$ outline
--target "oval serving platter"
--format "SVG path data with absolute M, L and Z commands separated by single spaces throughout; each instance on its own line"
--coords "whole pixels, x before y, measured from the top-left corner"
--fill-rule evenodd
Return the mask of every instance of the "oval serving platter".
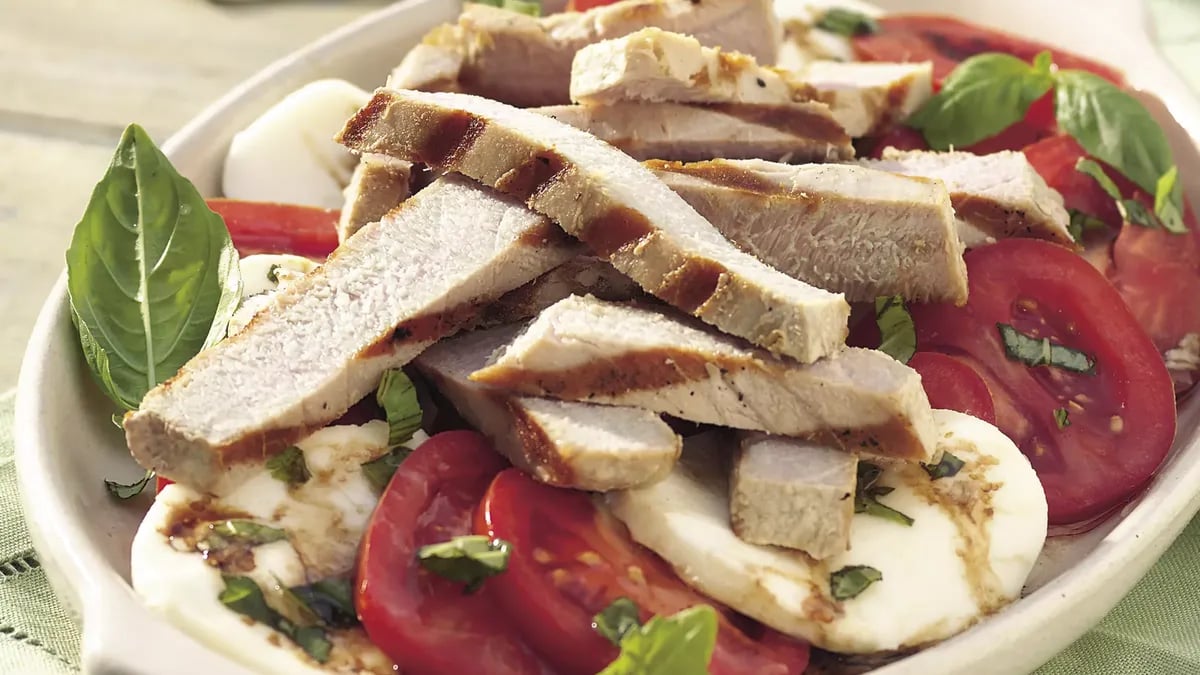
M 23 362 L 16 405 L 16 456 L 23 501 L 34 542 L 55 591 L 83 627 L 83 672 L 121 675 L 242 673 L 246 671 L 170 626 L 143 606 L 129 585 L 130 542 L 150 499 L 148 495 L 125 505 L 110 500 L 100 478 L 135 479 L 141 472 L 129 458 L 121 432 L 110 422 L 111 406 L 90 380 L 69 315 L 63 274 L 41 311 Z M 969 671 L 978 675 L 1031 671 L 1093 626 L 1139 580 L 1200 507 L 1200 399 L 1193 397 L 1180 407 L 1179 434 L 1170 456 L 1146 492 L 1088 534 L 1049 540 L 1021 600 L 962 635 L 876 670 L 879 675 L 937 674 Z M 222 162 L 232 136 L 285 94 L 312 80 L 337 76 L 371 90 L 431 26 L 455 19 L 462 4 L 443 0 L 406 0 L 369 15 L 272 64 L 210 106 L 163 145 L 171 160 L 206 196 L 218 195 Z M 1162 122 L 1168 107 L 1178 123 L 1165 124 L 1192 202 L 1200 203 L 1200 158 L 1195 143 L 1200 137 L 1200 104 L 1155 50 L 1142 5 L 1126 0 L 1100 0 L 1048 3 L 1037 0 L 984 0 L 967 7 L 955 0 L 886 0 L 876 3 L 888 10 L 955 14 L 1105 60 L 1118 53 L 1131 83 L 1165 102 L 1150 106 Z

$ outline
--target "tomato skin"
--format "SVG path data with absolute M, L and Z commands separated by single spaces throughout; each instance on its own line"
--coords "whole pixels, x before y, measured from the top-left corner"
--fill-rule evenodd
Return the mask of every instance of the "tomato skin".
M 480 664 L 487 664 L 487 672 L 500 675 L 551 674 L 551 670 L 527 647 L 495 603 L 491 578 L 474 594 L 464 594 L 462 585 L 441 578 L 421 568 L 414 555 L 419 546 L 470 533 L 473 510 L 493 477 L 505 467 L 505 462 L 492 450 L 484 438 L 475 432 L 457 431 L 438 434 L 419 446 L 400 466 L 380 500 L 366 530 L 359 555 L 355 603 L 360 620 L 370 639 L 406 673 L 479 673 Z
M 597 7 L 613 4 L 620 0 L 569 0 L 566 11 L 582 12 Z
M 162 492 L 165 487 L 174 483 L 175 482 L 171 480 L 160 476 L 155 476 L 155 493 L 156 495 Z
M 617 657 L 618 650 L 591 628 L 592 617 L 619 597 L 629 597 L 642 611 L 642 622 L 654 615 L 668 615 L 698 604 L 712 604 L 722 615 L 710 670 L 713 675 L 757 674 L 777 675 L 802 673 L 808 664 L 809 646 L 769 630 L 754 640 L 732 623 L 727 610 L 686 586 L 663 560 L 634 543 L 621 523 L 594 505 L 586 493 L 543 485 L 514 468 L 497 475 L 484 498 L 476 518 L 476 533 L 502 538 L 514 544 L 507 572 L 491 581 L 501 604 L 527 640 L 564 675 L 592 675 Z
M 916 352 L 907 364 L 919 373 L 931 406 L 936 409 L 950 409 L 967 414 L 996 425 L 996 415 L 992 396 L 985 382 L 972 367 L 954 357 L 936 352 Z
M 260 253 L 287 253 L 319 260 L 325 259 L 338 245 L 336 229 L 340 211 L 306 206 L 227 199 L 207 199 L 208 207 L 223 217 L 236 249 L 242 257 Z
M 898 14 L 879 18 L 880 31 L 874 34 L 855 37 L 853 43 L 855 54 L 859 60 L 888 61 L 933 61 L 935 79 L 941 80 L 960 62 L 971 56 L 986 52 L 1004 52 L 1030 62 L 1041 51 L 1050 51 L 1055 64 L 1062 69 L 1079 69 L 1091 72 L 1119 85 L 1125 85 L 1125 79 L 1120 71 L 1112 67 L 1049 45 L 947 16 L 915 14 Z
M 970 293 L 968 303 L 962 308 L 943 303 L 910 306 L 921 351 L 940 351 L 963 359 L 983 377 L 995 399 L 997 424 L 1028 456 L 1045 488 L 1051 525 L 1066 525 L 1086 521 L 1104 513 L 1133 496 L 1154 474 L 1172 444 L 1176 427 L 1173 387 L 1161 356 L 1117 292 L 1104 277 L 1068 248 L 1042 241 L 1011 238 L 966 254 Z M 1007 358 L 996 325 L 1005 322 L 1028 334 L 1033 332 L 1089 354 L 1096 362 L 1094 375 L 1074 374 L 1058 368 L 1031 368 Z M 1058 429 L 1053 411 L 1067 408 L 1071 425 Z

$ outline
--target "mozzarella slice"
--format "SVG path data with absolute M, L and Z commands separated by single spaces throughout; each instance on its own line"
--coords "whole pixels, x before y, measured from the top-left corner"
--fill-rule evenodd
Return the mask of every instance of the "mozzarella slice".
M 802 70 L 811 61 L 822 60 L 855 61 L 851 39 L 844 36 L 813 27 L 830 8 L 839 8 L 855 11 L 870 17 L 879 17 L 884 13 L 881 8 L 861 0 L 774 0 L 775 12 L 785 30 L 785 38 L 781 44 L 777 66 L 785 70 Z
M 331 79 L 313 82 L 293 92 L 266 112 L 233 138 L 224 166 L 223 191 L 227 198 L 296 204 L 335 209 L 343 205 L 342 191 L 349 182 L 357 158 L 332 139 L 351 116 L 370 99 L 368 93 L 344 81 Z
M 966 462 L 956 477 L 932 480 L 919 464 L 886 465 L 877 485 L 896 488 L 878 501 L 915 519 L 911 528 L 871 515 L 856 514 L 851 524 L 850 550 L 818 563 L 801 552 L 744 543 L 730 529 L 724 447 L 689 448 L 673 473 L 660 484 L 608 495 L 609 505 L 638 541 L 666 559 L 688 583 L 717 600 L 780 631 L 810 641 L 814 646 L 841 653 L 887 652 L 919 646 L 950 637 L 1017 598 L 1044 542 L 1048 513 L 1044 493 L 1030 464 L 1009 439 L 990 424 L 957 412 L 939 410 L 934 413 L 941 432 L 939 447 Z M 853 598 L 837 602 L 830 594 L 830 573 L 852 565 L 866 565 L 879 570 L 884 578 Z
M 241 512 L 255 521 L 285 530 L 289 538 L 253 548 L 253 569 L 230 572 L 252 577 L 265 591 L 280 583 L 289 587 L 345 574 L 353 568 L 357 548 L 378 496 L 361 471 L 361 464 L 382 454 L 387 446 L 388 427 L 384 421 L 373 421 L 360 426 L 337 426 L 325 428 L 298 443 L 312 478 L 292 489 L 263 470 L 231 493 L 217 498 L 205 497 L 182 485 L 170 485 L 161 492 L 136 533 L 131 549 L 131 575 L 134 588 L 149 608 L 210 648 L 247 667 L 262 673 L 394 673 L 393 663 L 369 641 L 360 627 L 328 631 L 333 646 L 328 663 L 321 664 L 308 657 L 299 647 L 264 624 L 251 622 L 226 607 L 217 599 L 224 587 L 222 571 L 185 543 L 164 534 L 181 515 L 191 512 Z M 414 447 L 426 438 L 420 431 L 409 444 Z
M 316 269 L 319 264 L 307 258 L 286 254 L 258 254 L 240 258 L 239 265 L 242 282 L 242 300 L 230 319 L 226 335 L 231 336 L 243 330 L 257 314 L 269 304 L 274 293 Z

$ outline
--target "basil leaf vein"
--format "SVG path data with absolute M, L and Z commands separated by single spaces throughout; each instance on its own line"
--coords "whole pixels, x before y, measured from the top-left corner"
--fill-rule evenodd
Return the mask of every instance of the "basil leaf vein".
M 376 402 L 384 409 L 389 427 L 388 445 L 391 449 L 407 443 L 421 426 L 422 414 L 415 387 L 409 377 L 400 369 L 392 369 L 385 372 L 376 391 Z
M 465 584 L 464 592 L 469 594 L 479 589 L 486 579 L 504 572 L 507 568 L 511 547 L 508 542 L 481 535 L 457 536 L 449 541 L 422 546 L 417 552 L 418 561 L 426 569 L 446 579 Z
M 878 297 L 875 302 L 876 314 L 876 321 L 882 337 L 878 350 L 886 353 L 902 363 L 907 363 L 916 351 L 916 337 L 915 326 L 902 298 L 898 296 Z
M 1022 333 L 1012 326 L 1001 323 L 997 325 L 1008 359 L 1023 363 L 1030 367 L 1052 366 L 1073 372 L 1089 375 L 1095 375 L 1095 362 L 1093 358 L 1081 351 L 1053 342 L 1048 338 L 1036 338 Z
M 233 544 L 251 547 L 288 539 L 285 530 L 243 519 L 231 519 L 209 523 L 209 530 L 201 541 L 207 550 L 218 550 Z
M 963 61 L 946 79 L 940 91 L 907 120 L 908 125 L 921 131 L 929 145 L 936 151 L 970 145 L 995 135 L 1024 118 L 1030 106 L 1049 91 L 1054 84 L 1049 52 L 1042 52 L 1031 64 L 1009 54 L 993 53 L 978 54 Z
M 66 254 L 70 306 L 84 355 L 98 384 L 115 403 L 128 411 L 136 409 L 147 391 L 172 376 L 199 351 L 221 339 L 241 294 L 238 258 L 222 218 L 210 210 L 194 186 L 177 172 L 140 126 L 130 125 L 124 132 L 107 172 L 95 187 Z
M 663 673 L 674 675 L 707 675 L 717 635 L 718 623 L 716 611 L 707 604 L 685 609 L 668 617 L 655 616 L 643 625 L 628 632 L 620 642 L 621 654 L 599 674 L 601 675 L 649 675 Z

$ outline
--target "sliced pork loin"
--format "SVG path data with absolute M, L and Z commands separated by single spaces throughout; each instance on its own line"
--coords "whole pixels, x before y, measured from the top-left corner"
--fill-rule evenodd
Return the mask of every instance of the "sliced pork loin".
M 128 415 L 124 426 L 129 448 L 140 464 L 164 477 L 207 491 L 238 483 L 245 473 L 314 430 L 327 425 L 373 389 L 386 369 L 403 365 L 435 341 L 473 319 L 476 309 L 578 254 L 578 248 L 544 217 L 534 214 L 518 202 L 463 178 L 446 176 L 425 189 L 379 221 L 363 228 L 314 272 L 279 292 L 242 332 L 199 354 L 171 379 L 147 393 L 139 410 Z
M 546 310 L 487 367 L 472 375 L 472 380 L 528 395 L 643 408 L 698 422 L 791 436 L 815 436 L 845 449 L 905 459 L 930 460 L 935 443 L 932 413 L 917 373 L 881 352 L 852 348 L 808 366 L 782 359 L 730 337 L 707 331 L 688 319 L 648 309 L 577 296 L 563 300 Z
M 727 104 L 704 105 L 666 102 L 623 102 L 600 106 L 569 105 L 538 108 L 535 111 L 592 134 L 637 159 L 659 159 L 681 161 L 697 161 L 719 157 L 732 159 L 759 158 L 799 163 L 842 161 L 855 157 L 851 140 L 823 103 L 814 101 L 787 105 Z
M 564 104 L 568 102 L 572 61 L 577 51 L 591 43 L 632 33 L 648 25 L 692 35 L 705 44 L 722 46 L 756 56 L 764 62 L 773 64 L 782 34 L 770 0 L 626 0 L 579 13 L 572 12 L 535 17 L 474 3 L 466 4 L 457 23 L 437 28 L 425 38 L 425 46 L 463 55 L 457 83 L 460 90 L 524 107 Z M 436 61 L 431 55 L 415 55 L 410 60 Z M 422 72 L 415 64 L 410 70 Z
M 344 191 L 345 203 L 341 211 L 337 228 L 339 242 L 345 242 L 350 236 L 369 223 L 379 221 L 388 212 L 397 206 L 411 195 L 412 163 L 382 155 L 368 154 L 362 157 Z
M 860 160 L 861 165 L 880 170 L 941 180 L 946 184 L 959 224 L 960 237 L 968 248 L 999 239 L 1015 237 L 1040 238 L 1069 245 L 1073 240 L 1068 231 L 1069 217 L 1060 194 L 1048 186 L 1022 153 L 1007 151 L 985 155 L 977 155 L 963 152 L 902 151 L 888 147 L 879 160 Z
M 648 27 L 631 34 L 585 47 L 576 54 L 572 67 L 570 91 L 572 101 L 592 105 L 605 105 L 625 101 L 658 101 L 702 103 L 750 103 L 775 105 L 811 100 L 817 93 L 811 88 L 791 79 L 787 72 L 759 65 L 755 58 L 743 53 L 705 46 L 695 37 Z
M 878 296 L 900 295 L 911 300 L 966 302 L 967 276 L 950 199 L 941 181 L 893 174 L 851 165 L 812 165 L 792 166 L 759 160 L 715 160 L 689 164 L 652 161 L 646 164 L 664 182 L 736 244 L 778 270 L 819 287 L 845 294 L 851 301 L 872 301 Z
M 732 530 L 744 541 L 755 544 L 780 546 L 800 550 L 817 559 L 822 559 L 848 550 L 857 478 L 857 457 L 821 443 L 754 432 L 742 434 L 730 478 L 730 509 Z
M 771 268 L 734 246 L 713 226 L 637 161 L 593 136 L 539 114 L 465 94 L 381 90 L 341 131 L 340 141 L 358 152 L 379 152 L 447 171 L 457 171 L 524 200 L 534 210 L 545 214 L 655 296 L 729 333 L 804 362 L 811 362 L 842 347 L 847 333 L 848 305 L 842 296 L 817 289 Z
M 448 38 L 452 45 L 439 44 L 447 40 L 440 37 L 441 33 L 450 30 L 444 27 L 436 30 L 426 37 L 426 42 L 419 44 L 409 51 L 401 62 L 390 74 L 387 81 L 387 87 L 399 89 L 411 89 L 427 91 L 459 91 L 459 78 L 463 67 L 464 59 L 463 53 L 453 45 L 453 37 Z
M 519 332 L 516 326 L 469 333 L 438 343 L 419 356 L 414 364 L 453 404 L 462 416 L 493 441 L 497 450 L 518 467 L 548 484 L 594 491 L 610 491 L 655 482 L 669 473 L 679 455 L 682 441 L 657 414 L 637 408 L 593 405 L 514 395 L 470 380 L 471 373 L 484 366 L 494 351 L 510 341 Z
M 816 90 L 818 98 L 829 105 L 835 118 L 845 129 L 854 138 L 883 133 L 912 114 L 932 96 L 932 66 L 931 62 L 915 63 L 845 63 L 833 61 L 815 61 L 797 74 L 798 78 Z
M 590 295 L 608 301 L 626 301 L 645 296 L 639 287 L 605 260 L 589 256 L 580 256 L 562 264 L 530 282 L 506 294 L 494 302 L 482 308 L 476 321 L 475 328 L 493 328 L 530 319 L 557 302 L 572 295 Z

